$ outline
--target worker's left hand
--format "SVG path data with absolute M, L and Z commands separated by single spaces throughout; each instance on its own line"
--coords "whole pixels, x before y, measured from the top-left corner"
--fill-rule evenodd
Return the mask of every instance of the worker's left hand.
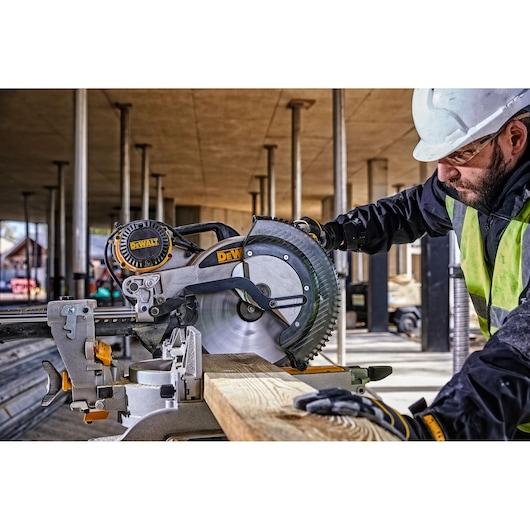
M 293 401 L 294 407 L 308 412 L 326 415 L 344 415 L 367 418 L 383 427 L 402 440 L 414 440 L 418 439 L 410 424 L 413 420 L 402 415 L 397 411 L 379 401 L 339 388 L 328 388 L 295 397 Z

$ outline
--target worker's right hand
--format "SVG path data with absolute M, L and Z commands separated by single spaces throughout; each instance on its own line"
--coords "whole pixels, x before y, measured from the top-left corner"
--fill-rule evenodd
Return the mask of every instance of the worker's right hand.
M 321 224 L 312 218 L 308 217 L 303 217 L 293 222 L 293 226 L 305 232 L 310 235 L 319 242 L 326 252 L 329 252 L 340 248 L 344 238 L 342 228 L 337 222 L 330 222 L 325 224 Z

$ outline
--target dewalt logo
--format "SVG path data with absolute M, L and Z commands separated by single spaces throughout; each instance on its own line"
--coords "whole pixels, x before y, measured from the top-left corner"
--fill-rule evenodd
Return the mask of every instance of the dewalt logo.
M 154 247 L 159 245 L 159 238 L 149 238 L 147 239 L 135 241 L 131 241 L 129 245 L 131 251 L 132 250 L 136 250 L 145 248 Z
M 243 256 L 243 247 L 238 247 L 234 248 L 225 250 L 217 251 L 217 257 L 218 263 L 230 262 L 237 260 L 241 260 Z

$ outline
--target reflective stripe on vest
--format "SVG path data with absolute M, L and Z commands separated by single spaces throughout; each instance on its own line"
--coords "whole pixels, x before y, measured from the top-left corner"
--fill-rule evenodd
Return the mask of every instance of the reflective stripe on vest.
M 456 234 L 461 252 L 461 265 L 468 290 L 478 316 L 481 331 L 487 339 L 499 329 L 509 312 L 519 305 L 521 294 L 530 281 L 530 234 L 527 230 L 530 219 L 530 201 L 527 202 L 517 217 L 510 221 L 500 239 L 497 251 L 492 278 L 485 263 L 482 239 L 479 226 L 477 211 L 447 196 L 446 206 Z

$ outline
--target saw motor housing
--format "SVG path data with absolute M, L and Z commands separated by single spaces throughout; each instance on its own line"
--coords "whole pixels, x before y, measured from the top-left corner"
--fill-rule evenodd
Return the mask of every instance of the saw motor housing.
M 173 243 L 168 228 L 162 223 L 153 220 L 133 221 L 120 228 L 113 237 L 113 249 L 116 260 L 121 268 L 137 273 L 148 272 L 162 267 L 172 256 Z

